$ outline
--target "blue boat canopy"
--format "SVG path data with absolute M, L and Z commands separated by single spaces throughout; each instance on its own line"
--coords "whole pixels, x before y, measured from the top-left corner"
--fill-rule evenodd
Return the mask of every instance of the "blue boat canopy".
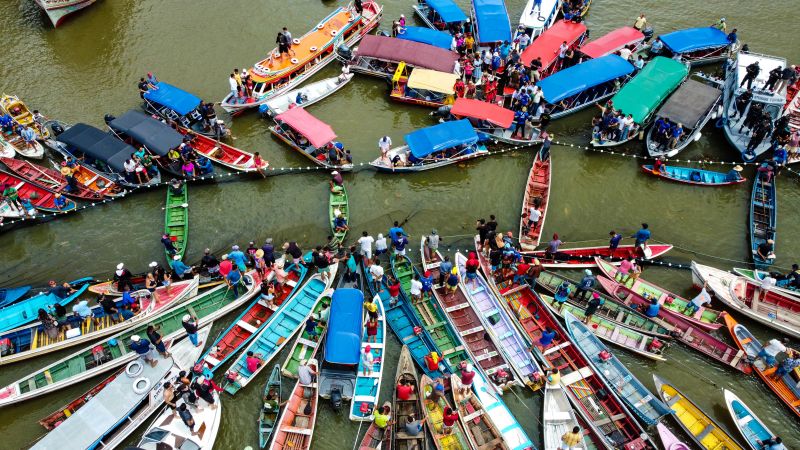
M 425 27 L 406 27 L 404 33 L 398 34 L 397 38 L 426 44 L 450 50 L 453 37 L 447 33 Z
M 618 55 L 612 54 L 587 61 L 560 71 L 536 83 L 543 90 L 544 98 L 549 104 L 554 104 L 594 87 L 615 79 L 632 73 L 635 69 L 630 63 Z
M 442 19 L 446 23 L 458 23 L 466 21 L 467 17 L 457 4 L 452 0 L 426 0 L 426 2 Z
M 144 98 L 149 101 L 166 107 L 174 111 L 180 115 L 185 116 L 197 108 L 201 102 L 200 98 L 179 88 L 164 82 L 159 82 L 156 89 L 149 90 L 144 94 Z
M 677 54 L 717 47 L 723 47 L 729 45 L 726 34 L 717 28 L 711 27 L 700 27 L 680 30 L 662 35 L 659 38 L 670 51 Z
M 505 4 L 503 0 L 473 0 L 473 5 L 478 33 L 478 43 L 492 43 L 506 41 L 511 41 L 511 26 Z
M 412 155 L 417 158 L 421 159 L 433 153 L 452 148 L 461 145 L 469 145 L 477 142 L 478 136 L 468 119 L 464 119 L 456 121 L 449 121 L 415 131 L 404 136 Z
M 183 136 L 169 126 L 143 113 L 136 110 L 130 110 L 122 116 L 113 120 L 107 125 L 116 132 L 124 134 L 131 137 L 140 144 L 144 145 L 151 151 L 160 156 L 166 156 L 170 150 L 179 147 L 183 140 Z
M 352 365 L 358 364 L 360 360 L 364 294 L 359 289 L 345 288 L 336 289 L 331 299 L 331 308 L 327 333 L 325 341 L 325 361 L 335 364 Z

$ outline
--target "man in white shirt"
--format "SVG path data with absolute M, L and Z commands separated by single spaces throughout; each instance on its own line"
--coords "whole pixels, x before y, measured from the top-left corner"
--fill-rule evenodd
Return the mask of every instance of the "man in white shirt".
M 620 140 L 625 141 L 628 137 L 634 126 L 634 120 L 631 114 L 621 118 L 619 122 L 620 126 L 621 136 Z
M 367 231 L 363 231 L 362 236 L 358 240 L 360 247 L 360 253 L 364 258 L 364 262 L 368 267 L 371 260 L 372 254 L 372 245 L 374 241 L 373 237 L 369 235 Z
M 132 158 L 125 160 L 123 165 L 126 175 L 126 179 L 131 183 L 136 181 L 135 172 L 137 164 Z
M 381 156 L 382 160 L 389 161 L 388 152 L 391 148 L 392 144 L 392 139 L 388 136 L 384 136 L 379 140 L 378 145 L 381 152 Z
M 690 316 L 694 315 L 702 306 L 711 302 L 711 297 L 707 291 L 707 287 L 708 283 L 706 282 L 703 286 L 700 293 L 689 302 L 683 312 Z
M 423 284 L 419 279 L 419 275 L 416 273 L 411 281 L 410 288 L 410 294 L 414 300 L 420 300 L 421 298 Z
M 375 263 L 370 266 L 369 271 L 373 279 L 373 283 L 375 284 L 375 291 L 379 292 L 383 292 L 382 283 L 384 273 L 384 269 L 379 263 Z
M 541 219 L 542 213 L 537 206 L 532 206 L 529 211 L 528 224 L 528 230 L 527 234 L 537 229 L 538 223 Z
M 627 61 L 630 59 L 631 53 L 632 53 L 630 49 L 626 47 L 623 47 L 623 48 L 619 50 L 619 55 L 624 59 Z
M 232 73 L 229 78 L 229 84 L 231 92 L 231 103 L 236 104 L 238 101 L 238 84 L 233 73 Z
M 761 358 L 770 367 L 774 367 L 776 363 L 776 359 L 777 355 L 783 352 L 786 352 L 786 346 L 789 342 L 788 338 L 784 338 L 780 340 L 773 338 L 762 349 L 758 354 L 756 359 Z
M 541 102 L 543 95 L 543 90 L 537 85 L 535 85 L 533 93 L 531 103 L 533 109 L 536 109 Z

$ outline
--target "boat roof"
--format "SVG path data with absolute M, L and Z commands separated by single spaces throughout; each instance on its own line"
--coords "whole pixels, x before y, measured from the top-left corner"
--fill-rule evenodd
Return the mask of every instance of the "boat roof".
M 521 60 L 525 66 L 530 66 L 531 62 L 538 57 L 542 58 L 543 67 L 549 66 L 558 56 L 558 51 L 563 41 L 571 43 L 583 35 L 586 31 L 586 26 L 581 23 L 575 23 L 570 21 L 560 20 L 551 27 L 536 38 L 521 54 Z
M 156 89 L 149 89 L 144 95 L 145 99 L 166 107 L 181 115 L 187 115 L 198 107 L 201 101 L 200 98 L 179 88 L 164 82 L 159 82 Z
M 304 108 L 297 107 L 289 109 L 285 112 L 276 116 L 275 119 L 283 122 L 302 135 L 316 148 L 320 148 L 334 140 L 337 136 L 330 126 L 307 112 Z
M 685 126 L 692 127 L 696 124 L 706 115 L 713 104 L 717 102 L 722 93 L 719 88 L 691 79 L 687 79 L 670 97 L 658 111 L 658 115 L 669 119 L 674 122 L 680 123 Z
M 113 120 L 108 124 L 110 128 L 119 133 L 123 133 L 129 136 L 155 153 L 160 156 L 166 156 L 170 150 L 179 147 L 182 142 L 183 138 L 181 134 L 164 123 L 136 110 L 130 110 L 121 116 Z
M 406 27 L 404 32 L 397 36 L 398 39 L 413 41 L 435 46 L 443 49 L 450 50 L 453 38 L 450 34 L 429 28 L 425 27 Z
M 454 86 L 459 77 L 452 73 L 448 73 L 418 68 L 412 70 L 407 82 L 407 87 L 415 89 L 427 90 L 450 95 L 454 94 Z
M 592 58 L 597 58 L 615 52 L 628 45 L 639 42 L 644 40 L 644 35 L 641 31 L 629 26 L 617 29 L 585 44 L 581 48 L 581 52 L 585 55 Z
M 459 145 L 476 143 L 478 139 L 477 134 L 467 119 L 462 120 L 452 121 L 442 123 L 406 134 L 405 139 L 410 149 L 412 155 L 417 158 L 423 158 L 433 153 L 455 147 Z
M 514 118 L 514 111 L 502 107 L 496 104 L 473 99 L 461 98 L 457 98 L 450 111 L 454 115 L 462 117 L 468 117 L 487 121 L 496 126 L 504 128 L 510 127 Z
M 632 73 L 635 69 L 630 63 L 618 55 L 612 54 L 587 61 L 560 71 L 536 83 L 543 90 L 544 98 L 548 103 L 554 104 L 564 99 L 582 92 L 593 87 Z
M 124 172 L 124 163 L 136 150 L 131 146 L 120 140 L 111 134 L 84 123 L 77 123 L 66 130 L 55 139 L 76 149 L 91 157 L 104 162 L 115 171 L 120 172 Z
M 662 56 L 658 56 L 648 63 L 633 79 L 623 86 L 617 94 L 612 98 L 615 109 L 626 114 L 632 114 L 634 121 L 639 124 L 646 120 L 654 109 L 658 107 L 671 92 L 681 83 L 688 73 L 688 68 L 680 62 Z
M 411 67 L 420 67 L 443 72 L 452 72 L 459 55 L 455 53 L 438 47 L 418 42 L 382 36 L 368 34 L 363 37 L 361 42 L 355 52 L 356 56 L 374 58 L 389 61 L 404 62 Z
M 661 35 L 659 38 L 668 49 L 674 53 L 682 53 L 700 50 L 709 48 L 722 47 L 729 45 L 726 34 L 722 31 L 714 27 L 699 27 L 680 30 Z
M 329 318 L 328 329 L 325 341 L 325 361 L 336 364 L 358 364 L 360 357 L 364 295 L 361 290 L 350 288 L 340 288 L 335 290 L 331 298 L 331 308 Z
M 511 41 L 511 26 L 504 0 L 472 0 L 477 29 L 478 33 L 477 38 L 478 43 L 494 43 L 498 42 Z
M 453 0 L 425 0 L 428 6 L 435 10 L 445 23 L 453 23 L 464 22 L 467 18 L 465 14 Z
M 141 374 L 135 378 L 124 376 L 118 376 L 107 385 L 82 407 L 71 415 L 62 423 L 37 442 L 33 448 L 50 449 L 58 448 L 63 449 L 81 449 L 90 448 L 112 428 L 129 416 L 140 402 L 149 395 L 149 389 L 141 394 L 136 394 L 133 389 L 133 383 L 141 377 L 147 379 L 152 387 L 156 387 L 172 367 L 172 360 L 162 360 L 154 367 L 137 358 L 144 368 Z

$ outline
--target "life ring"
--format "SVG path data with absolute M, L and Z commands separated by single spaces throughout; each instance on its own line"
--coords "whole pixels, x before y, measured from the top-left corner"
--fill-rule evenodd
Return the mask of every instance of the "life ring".
M 312 52 L 315 52 L 319 49 L 315 46 L 312 46 L 308 49 Z
M 324 28 L 324 25 L 321 23 L 317 25 L 317 29 L 321 29 L 320 30 Z
M 338 32 L 337 30 L 333 30 L 330 32 L 331 36 L 335 36 L 339 33 Z
M 348 20 L 349 22 L 353 22 L 355 20 L 356 16 L 352 14 L 350 14 Z
M 292 42 L 294 45 L 298 45 L 300 44 L 300 40 L 298 38 L 294 38 Z
M 126 375 L 131 378 L 134 378 L 140 375 L 144 371 L 144 367 L 141 361 L 137 360 L 130 362 L 127 366 L 125 370 Z
M 293 58 L 289 61 L 293 64 L 296 64 L 300 61 L 296 58 Z
M 132 390 L 133 388 L 134 393 L 141 395 L 148 391 L 151 387 L 151 383 L 150 379 L 143 377 L 138 377 L 133 383 Z

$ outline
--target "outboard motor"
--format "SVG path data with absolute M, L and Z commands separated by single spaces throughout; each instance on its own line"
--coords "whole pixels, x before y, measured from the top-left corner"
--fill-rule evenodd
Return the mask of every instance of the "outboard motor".
M 453 105 L 445 105 L 440 107 L 436 110 L 430 113 L 431 116 L 443 119 L 450 117 L 450 113 L 452 106 Z
M 642 32 L 644 35 L 644 43 L 646 43 L 650 41 L 654 35 L 654 29 L 650 26 L 646 26 L 644 30 Z
M 343 43 L 337 47 L 337 54 L 340 58 L 346 62 L 349 62 L 352 58 L 352 50 L 345 44 Z
M 58 123 L 53 123 L 50 127 L 52 134 L 57 137 L 65 131 L 62 125 Z
M 342 405 L 343 401 L 342 395 L 342 391 L 340 386 L 332 386 L 330 397 L 331 403 L 333 407 L 337 412 L 341 410 Z
M 378 35 L 384 37 L 390 37 L 390 35 L 387 31 L 383 30 L 379 30 L 377 34 Z
M 116 119 L 116 117 L 110 114 L 106 114 L 104 117 L 104 120 L 106 124 L 110 124 L 110 122 Z

